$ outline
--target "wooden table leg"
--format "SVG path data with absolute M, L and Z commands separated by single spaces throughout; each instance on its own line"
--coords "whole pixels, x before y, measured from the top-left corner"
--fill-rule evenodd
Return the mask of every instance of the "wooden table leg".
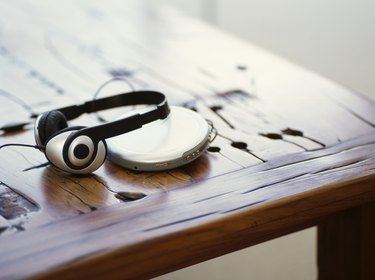
M 338 279 L 343 280 L 348 279 L 375 280 L 375 202 L 370 203 L 343 211 L 330 217 L 318 226 L 318 256 L 319 280 L 331 280 Z

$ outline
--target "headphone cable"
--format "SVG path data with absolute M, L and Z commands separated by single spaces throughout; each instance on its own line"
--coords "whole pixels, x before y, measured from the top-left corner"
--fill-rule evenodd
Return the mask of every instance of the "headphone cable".
M 45 146 L 37 145 L 22 144 L 18 143 L 6 143 L 8 144 L 4 144 L 0 146 L 0 150 L 1 149 L 5 147 L 13 146 L 26 147 L 34 148 L 40 150 L 45 150 Z
M 95 92 L 93 96 L 92 101 L 95 101 L 98 97 L 101 91 L 108 85 L 113 82 L 120 81 L 125 82 L 127 85 L 131 90 L 131 92 L 133 92 L 135 91 L 135 87 L 133 85 L 129 80 L 124 77 L 115 77 L 106 81 L 99 86 Z M 102 116 L 99 112 L 95 111 L 93 113 L 96 117 L 98 121 L 103 123 L 109 121 L 102 117 Z

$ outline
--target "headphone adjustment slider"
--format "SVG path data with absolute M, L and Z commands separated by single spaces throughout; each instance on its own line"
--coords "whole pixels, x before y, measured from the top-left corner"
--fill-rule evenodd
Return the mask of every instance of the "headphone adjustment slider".
M 164 119 L 167 118 L 170 112 L 170 109 L 168 105 L 166 100 L 163 101 L 163 102 L 157 105 L 157 109 L 158 109 L 160 115 L 160 119 Z

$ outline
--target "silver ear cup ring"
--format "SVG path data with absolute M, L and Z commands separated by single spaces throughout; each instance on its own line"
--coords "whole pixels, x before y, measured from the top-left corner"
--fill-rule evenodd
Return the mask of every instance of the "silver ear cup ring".
M 104 141 L 96 143 L 87 135 L 79 135 L 79 131 L 69 135 L 64 144 L 63 151 L 62 151 L 65 164 L 70 168 L 74 170 L 80 170 L 88 168 L 92 164 L 96 165 L 95 160 L 97 159 L 98 149 L 99 143 L 103 143 Z M 102 150 L 99 160 L 101 161 L 99 166 L 105 161 L 105 156 L 102 160 Z M 105 150 L 103 154 L 106 154 Z
M 94 158 L 94 150 L 95 150 L 93 141 L 87 136 L 85 135 L 81 135 L 74 139 L 71 143 L 68 148 L 68 158 L 70 163 L 75 166 L 78 167 L 84 166 L 91 163 L 91 162 Z
M 41 115 L 39 115 L 35 121 L 34 126 L 34 135 L 35 141 L 37 145 L 42 145 L 39 135 L 39 131 L 38 130 L 40 118 L 43 116 Z

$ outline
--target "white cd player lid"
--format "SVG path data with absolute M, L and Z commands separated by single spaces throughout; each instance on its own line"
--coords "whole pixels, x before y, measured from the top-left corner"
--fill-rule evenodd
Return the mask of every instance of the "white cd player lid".
M 185 152 L 189 151 L 207 141 L 209 136 L 210 128 L 205 119 L 197 113 L 191 110 L 182 107 L 174 106 L 170 106 L 171 111 L 169 116 L 163 120 L 158 120 L 145 125 L 139 129 L 122 135 L 107 139 L 108 151 L 112 160 L 120 159 L 134 162 L 153 163 L 172 161 L 177 159 L 183 156 Z M 121 116 L 121 118 L 137 113 L 141 113 L 141 111 L 133 111 Z

